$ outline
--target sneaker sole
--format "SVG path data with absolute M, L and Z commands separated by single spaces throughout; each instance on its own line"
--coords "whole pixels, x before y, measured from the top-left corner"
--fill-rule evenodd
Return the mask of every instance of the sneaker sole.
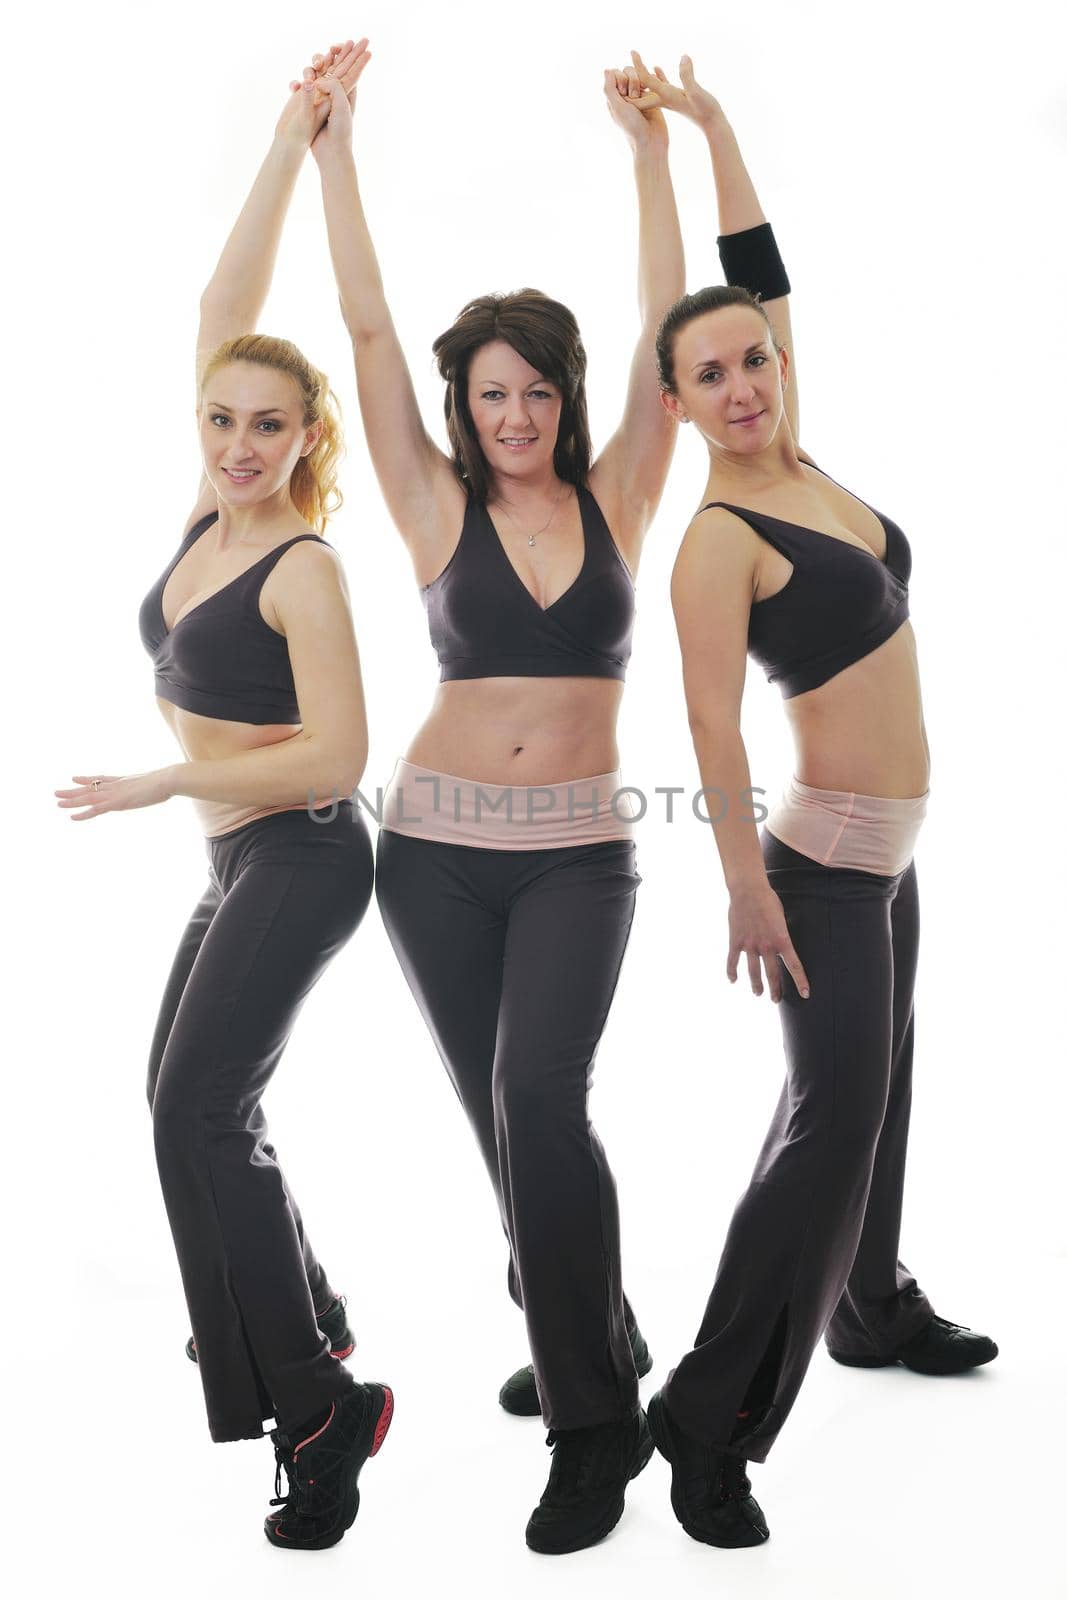
M 365 1455 L 360 1453 L 345 1485 L 344 1510 L 340 1523 L 314 1540 L 299 1542 L 287 1538 L 269 1518 L 264 1524 L 264 1533 L 269 1542 L 276 1547 L 294 1550 L 321 1550 L 339 1543 L 356 1519 L 360 1503 L 358 1479 L 366 1460 L 373 1458 L 380 1450 L 390 1427 L 394 1412 L 394 1397 L 388 1386 L 369 1383 L 363 1385 L 372 1401 L 364 1426 L 357 1437 L 357 1443 L 370 1433 L 370 1447 Z
M 752 1537 L 725 1538 L 715 1538 L 706 1530 L 693 1526 L 680 1511 L 676 1499 L 673 1478 L 673 1461 L 670 1451 L 670 1438 L 660 1407 L 654 1407 L 647 1412 L 650 1431 L 655 1447 L 672 1468 L 671 1504 L 676 1518 L 688 1536 L 698 1542 L 718 1548 L 753 1548 L 768 1542 L 770 1531 L 762 1532 L 746 1523 Z
M 621 1519 L 625 1508 L 625 1487 L 615 1504 L 611 1506 L 602 1523 L 580 1541 L 557 1543 L 546 1540 L 538 1543 L 536 1533 L 532 1540 L 529 1530 L 526 1536 L 527 1546 L 537 1553 L 552 1555 L 572 1553 L 599 1543 L 612 1531 Z M 655 1450 L 655 1445 L 650 1433 L 646 1433 L 642 1440 L 627 1482 L 632 1482 L 647 1466 Z
M 540 1417 L 541 1411 L 537 1400 L 536 1387 L 532 1391 L 533 1406 L 528 1397 L 529 1390 L 521 1389 L 516 1404 L 511 1404 L 507 1398 L 507 1386 L 505 1385 L 498 1397 L 500 1406 L 511 1416 Z M 640 1363 L 634 1362 L 638 1378 L 642 1379 L 649 1374 L 653 1365 L 653 1358 L 646 1352 L 646 1356 Z
M 934 1366 L 926 1367 L 916 1365 L 900 1357 L 885 1359 L 841 1355 L 828 1351 L 834 1361 L 848 1367 L 866 1369 L 882 1369 L 898 1365 L 918 1374 L 928 1376 L 948 1376 L 961 1375 L 993 1360 L 999 1352 L 995 1348 L 992 1353 L 968 1361 L 965 1365 L 938 1367 Z

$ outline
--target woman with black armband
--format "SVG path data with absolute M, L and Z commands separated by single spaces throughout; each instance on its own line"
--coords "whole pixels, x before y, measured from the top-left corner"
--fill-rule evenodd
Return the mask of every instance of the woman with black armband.
M 672 586 L 689 714 L 702 785 L 728 796 L 715 836 L 730 896 L 728 978 L 744 953 L 753 990 L 780 1003 L 787 1064 L 786 1084 L 748 1189 L 735 1212 L 696 1344 L 647 1407 L 652 1436 L 672 1467 L 674 1512 L 692 1538 L 720 1546 L 757 1545 L 769 1535 L 745 1473 L 745 1460 L 763 1462 L 788 1416 L 820 1335 L 836 1361 L 859 1368 L 901 1364 L 924 1374 L 958 1373 L 994 1359 L 996 1344 L 940 1317 L 897 1255 L 911 1089 L 918 906 L 913 849 L 927 802 L 929 767 L 914 638 L 908 618 L 909 547 L 901 529 L 831 480 L 797 444 L 797 403 L 786 274 L 728 121 L 683 57 L 680 89 L 651 76 L 635 57 L 643 84 L 666 108 L 694 120 L 708 139 L 719 207 L 720 253 L 729 286 L 687 295 L 668 310 L 656 340 L 663 404 L 681 422 L 693 422 L 710 450 L 709 483 L 677 557 Z M 797 769 L 759 835 L 744 796 L 753 792 L 739 721 L 748 652 L 782 690 L 797 751 Z
M 319 1549 L 337 1543 L 357 1514 L 359 1469 L 382 1445 L 394 1407 L 388 1386 L 356 1382 L 340 1363 L 353 1349 L 343 1306 L 316 1257 L 270 1141 L 261 1102 L 303 1001 L 364 917 L 372 892 L 373 860 L 366 824 L 348 796 L 366 764 L 367 734 L 359 660 L 343 570 L 321 531 L 341 500 L 334 487 L 341 444 L 339 415 L 326 378 L 288 341 L 254 333 L 268 291 L 286 210 L 310 144 L 327 117 L 309 74 L 293 87 L 266 157 L 203 296 L 196 355 L 197 407 L 204 474 L 179 549 L 143 600 L 139 629 L 153 664 L 157 702 L 184 755 L 176 765 L 132 776 L 80 775 L 56 796 L 75 822 L 190 796 L 206 836 L 209 881 L 177 949 L 149 1054 L 148 1088 L 158 1169 L 193 1329 L 188 1351 L 198 1363 L 212 1440 L 262 1438 L 264 1420 L 275 1419 L 276 1495 L 264 1532 L 281 1549 Z M 331 52 L 337 72 L 354 83 L 363 61 L 352 42 Z
M 438 448 L 425 427 L 388 305 L 359 195 L 349 99 L 330 73 L 331 120 L 314 145 L 342 311 L 351 337 L 366 440 L 386 501 L 412 556 L 441 670 L 437 699 L 387 788 L 377 856 L 376 892 L 388 934 L 470 1122 L 494 1187 L 511 1248 L 510 1291 L 525 1311 L 534 1371 L 507 1384 L 502 1399 L 512 1410 L 518 1387 L 548 1423 L 553 1459 L 548 1485 L 526 1528 L 527 1545 L 546 1554 L 576 1550 L 602 1539 L 623 1513 L 626 1485 L 653 1453 L 637 1385 L 649 1358 L 622 1291 L 618 1207 L 613 1177 L 587 1113 L 589 1082 L 628 940 L 638 884 L 631 804 L 620 788 L 615 728 L 630 649 L 636 566 L 668 469 L 676 428 L 660 404 L 654 362 L 655 327 L 685 284 L 663 113 L 633 103 L 645 98 L 633 72 L 604 73 L 606 105 L 631 146 L 638 201 L 640 323 L 620 425 L 594 461 L 585 411 L 585 355 L 574 316 L 564 305 L 533 289 L 473 299 L 433 346 L 445 387 L 450 455 Z M 530 229 L 552 228 L 552 218 L 530 215 Z M 508 175 L 509 197 L 523 181 L 525 169 Z

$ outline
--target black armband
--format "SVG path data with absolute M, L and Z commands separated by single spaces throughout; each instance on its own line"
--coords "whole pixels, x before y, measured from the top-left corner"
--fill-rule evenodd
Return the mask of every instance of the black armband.
M 770 223 L 763 223 L 746 230 L 718 237 L 717 242 L 721 265 L 728 285 L 744 287 L 765 302 L 790 294 L 790 283 Z

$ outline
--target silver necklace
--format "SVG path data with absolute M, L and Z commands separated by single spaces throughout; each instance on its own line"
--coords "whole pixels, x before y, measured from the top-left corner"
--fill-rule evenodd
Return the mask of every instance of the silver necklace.
M 549 516 L 544 525 L 533 533 L 526 535 L 528 547 L 535 547 L 537 539 L 546 531 L 554 518 L 564 491 L 566 484 L 562 482 Z M 522 533 L 508 511 L 506 505 L 501 500 L 500 507 L 518 533 Z

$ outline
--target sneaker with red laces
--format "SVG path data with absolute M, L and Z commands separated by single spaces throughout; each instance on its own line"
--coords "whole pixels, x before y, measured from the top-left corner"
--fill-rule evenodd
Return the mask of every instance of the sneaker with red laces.
M 335 1359 L 345 1360 L 354 1352 L 356 1340 L 347 1322 L 345 1311 L 347 1302 L 344 1296 L 334 1298 L 326 1309 L 316 1317 L 317 1324 L 330 1340 L 331 1354 Z M 193 1363 L 198 1363 L 195 1341 L 191 1335 L 184 1346 L 188 1357 Z
M 738 1548 L 759 1545 L 770 1536 L 764 1514 L 752 1495 L 743 1457 L 716 1450 L 682 1432 L 668 1411 L 661 1391 L 651 1397 L 647 1409 L 649 1427 L 657 1449 L 672 1467 L 671 1504 L 677 1518 L 688 1535 L 697 1541 L 723 1548 Z
M 394 1408 L 392 1392 L 386 1385 L 374 1383 L 353 1383 L 348 1391 L 332 1404 L 325 1420 L 308 1436 L 298 1439 L 276 1430 L 271 1436 L 276 1456 L 275 1496 L 270 1505 L 281 1508 L 270 1513 L 263 1524 L 267 1539 L 276 1546 L 293 1549 L 325 1549 L 339 1542 L 354 1521 L 360 1504 L 358 1478 L 365 1461 L 379 1452 L 391 1422 Z M 289 1485 L 286 1494 L 281 1494 L 281 1478 L 284 1471 Z

